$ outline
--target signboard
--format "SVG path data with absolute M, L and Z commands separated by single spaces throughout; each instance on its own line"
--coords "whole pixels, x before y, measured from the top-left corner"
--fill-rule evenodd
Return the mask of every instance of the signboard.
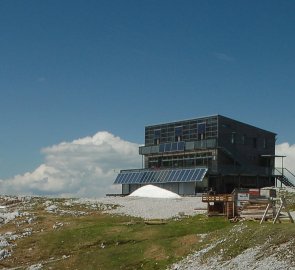
M 260 190 L 258 189 L 249 189 L 249 194 L 252 195 L 259 196 L 260 194 Z
M 238 193 L 237 196 L 238 201 L 249 201 L 249 196 L 250 198 L 249 193 Z
M 238 193 L 237 196 L 237 205 L 238 207 L 242 206 L 245 202 L 249 201 L 250 194 L 248 193 Z

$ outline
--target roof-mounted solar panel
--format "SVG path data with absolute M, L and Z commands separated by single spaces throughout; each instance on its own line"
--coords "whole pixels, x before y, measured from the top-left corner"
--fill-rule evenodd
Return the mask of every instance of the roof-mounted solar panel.
M 206 168 L 174 168 L 172 169 L 145 169 L 137 171 L 131 171 L 125 170 L 119 173 L 114 183 L 115 184 L 139 184 L 158 183 L 181 182 L 189 182 L 202 181 L 208 169 Z

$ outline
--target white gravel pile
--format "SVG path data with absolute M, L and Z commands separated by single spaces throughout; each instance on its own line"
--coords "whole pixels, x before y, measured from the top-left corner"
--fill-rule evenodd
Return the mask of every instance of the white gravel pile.
M 175 193 L 159 187 L 152 185 L 146 185 L 139 188 L 133 192 L 128 196 L 133 197 L 137 197 L 156 198 L 182 198 L 177 194 Z

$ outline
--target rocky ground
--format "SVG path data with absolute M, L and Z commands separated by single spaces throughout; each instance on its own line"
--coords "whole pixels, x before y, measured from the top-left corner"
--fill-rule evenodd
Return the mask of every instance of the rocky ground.
M 203 258 L 204 255 L 219 244 L 226 240 L 222 239 L 211 245 L 206 248 L 199 251 L 191 254 L 185 258 L 181 261 L 172 265 L 168 270 L 195 270 L 199 269 L 206 270 L 211 270 L 215 269 L 220 270 L 247 270 L 251 269 L 270 270 L 277 270 L 286 269 L 291 270 L 295 269 L 294 259 L 294 254 L 291 248 L 295 244 L 293 239 L 290 241 L 279 246 L 272 246 L 271 249 L 273 249 L 272 254 L 268 256 L 261 256 L 265 252 L 269 252 L 269 247 L 266 242 L 265 245 L 257 246 L 247 249 L 239 255 L 229 260 L 223 260 L 222 257 L 223 250 L 221 248 L 219 256 L 210 257 L 208 260 L 204 261 Z M 233 230 L 238 230 L 241 232 L 243 229 L 243 225 L 238 225 L 233 228 Z M 284 259 L 281 258 L 280 254 L 285 254 Z

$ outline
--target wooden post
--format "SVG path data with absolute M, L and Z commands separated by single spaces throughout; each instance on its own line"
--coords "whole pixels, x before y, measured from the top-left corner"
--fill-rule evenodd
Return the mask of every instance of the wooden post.
M 294 223 L 293 217 L 291 215 L 287 206 L 285 199 L 285 197 L 280 197 L 280 202 L 281 204 L 276 214 L 275 218 L 273 222 L 274 225 L 277 220 L 280 222 L 281 222 L 279 218 L 279 215 L 283 207 L 284 207 L 290 219 L 291 223 Z
M 290 213 L 290 212 L 285 200 L 285 197 L 283 197 L 282 199 L 281 197 L 282 204 L 283 204 L 288 215 L 290 219 L 291 223 L 294 223 L 294 220 Z
M 260 222 L 261 225 L 263 221 L 264 221 L 270 207 L 271 203 L 270 201 L 267 205 L 267 206 L 264 213 Z

